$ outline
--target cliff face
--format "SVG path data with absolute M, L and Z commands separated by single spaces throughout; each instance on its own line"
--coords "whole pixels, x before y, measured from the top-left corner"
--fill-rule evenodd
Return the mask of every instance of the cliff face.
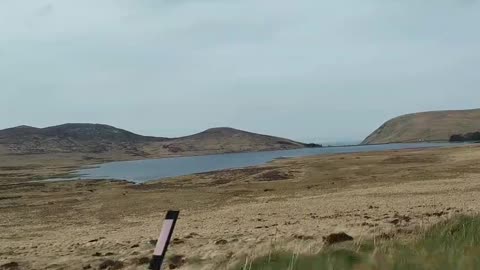
M 409 142 L 434 141 L 449 141 L 451 136 L 455 134 L 464 134 L 474 132 L 480 130 L 480 108 L 473 110 L 441 111 L 425 112 L 405 115 L 389 120 L 365 139 L 362 144 L 402 143 Z

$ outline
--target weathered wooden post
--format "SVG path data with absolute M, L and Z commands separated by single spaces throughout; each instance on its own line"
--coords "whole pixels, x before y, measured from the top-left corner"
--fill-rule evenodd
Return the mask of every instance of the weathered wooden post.
M 179 216 L 180 211 L 168 211 L 165 218 L 160 235 L 157 242 L 154 252 L 153 257 L 150 263 L 150 269 L 155 270 L 160 270 L 164 260 L 174 229 L 176 222 Z

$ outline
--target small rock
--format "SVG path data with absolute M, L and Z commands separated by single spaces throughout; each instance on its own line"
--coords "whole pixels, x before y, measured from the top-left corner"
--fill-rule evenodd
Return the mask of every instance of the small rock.
M 92 269 L 91 265 L 90 264 L 89 265 L 83 266 L 82 270 L 83 268 L 83 270 Z
M 95 253 L 91 256 L 98 257 L 102 256 L 102 253 L 98 252 Z
M 228 241 L 223 239 L 219 239 L 221 240 L 217 240 L 215 243 L 215 245 L 224 245 L 228 243 Z
M 323 240 L 326 245 L 330 245 L 334 244 L 353 240 L 353 237 L 350 236 L 345 233 L 342 232 L 340 233 L 331 234 L 325 237 L 323 237 Z
M 110 252 L 107 253 L 103 256 L 111 256 L 116 255 L 114 253 Z
M 156 246 L 156 245 L 158 241 L 159 240 L 150 240 L 149 242 L 152 246 Z

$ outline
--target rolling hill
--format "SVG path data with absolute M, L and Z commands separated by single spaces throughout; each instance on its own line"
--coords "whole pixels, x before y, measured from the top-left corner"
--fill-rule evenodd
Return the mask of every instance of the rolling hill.
M 22 154 L 77 153 L 98 154 L 107 155 L 111 152 L 143 157 L 157 157 L 191 155 L 238 152 L 292 149 L 317 146 L 276 137 L 252 133 L 231 128 L 213 128 L 200 133 L 189 136 L 177 138 L 170 138 L 143 136 L 121 129 L 106 125 L 96 124 L 66 124 L 62 125 L 44 128 L 39 128 L 24 126 L 0 130 L 0 147 L 9 154 Z
M 184 137 L 172 139 L 167 142 L 162 143 L 163 147 L 168 149 L 172 152 L 210 152 L 239 152 L 256 151 L 275 150 L 292 149 L 308 147 L 309 145 L 282 138 L 248 132 L 230 128 L 212 128 L 200 133 Z
M 449 141 L 452 135 L 463 134 L 480 131 L 480 109 L 472 110 L 433 111 L 405 115 L 389 120 L 365 139 L 361 144 L 403 143 L 409 142 L 432 141 Z

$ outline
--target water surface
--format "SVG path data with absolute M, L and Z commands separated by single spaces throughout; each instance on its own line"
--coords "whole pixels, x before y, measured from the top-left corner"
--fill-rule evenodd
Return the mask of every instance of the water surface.
M 445 143 L 411 143 L 409 144 L 362 145 L 358 146 L 330 147 L 318 148 L 310 148 L 290 150 L 226 154 L 186 157 L 167 158 L 116 162 L 106 163 L 94 168 L 81 169 L 75 173 L 81 176 L 74 179 L 112 179 L 132 181 L 138 183 L 172 177 L 228 169 L 239 168 L 264 164 L 278 158 L 304 157 L 309 156 L 330 154 L 395 150 L 413 148 L 426 148 L 450 146 L 453 144 Z

